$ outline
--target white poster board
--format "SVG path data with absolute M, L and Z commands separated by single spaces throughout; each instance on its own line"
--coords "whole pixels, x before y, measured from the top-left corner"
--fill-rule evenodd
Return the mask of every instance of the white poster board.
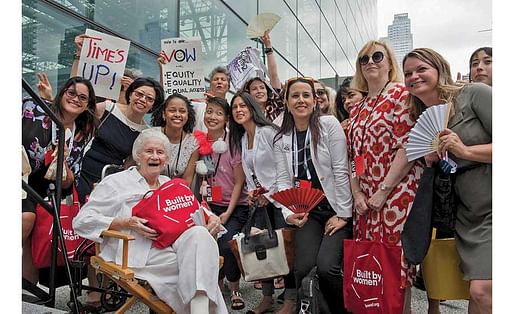
M 130 41 L 92 30 L 88 28 L 85 33 L 87 37 L 84 40 L 79 61 L 78 70 L 78 75 L 90 80 L 94 88 L 96 96 L 117 100 L 121 87 L 121 79 L 124 73 L 130 44 Z
M 163 85 L 166 96 L 176 93 L 180 93 L 190 99 L 198 99 L 203 98 L 205 92 L 204 73 L 202 63 L 202 47 L 200 38 L 170 38 L 161 40 L 161 49 L 164 55 L 165 63 L 162 67 Z
M 227 67 L 230 74 L 232 83 L 236 90 L 241 89 L 244 85 L 246 81 L 256 76 L 257 76 L 264 80 L 267 75 L 267 72 L 265 66 L 259 57 L 259 49 L 252 47 L 247 47 L 239 53 L 235 58 L 231 60 Z

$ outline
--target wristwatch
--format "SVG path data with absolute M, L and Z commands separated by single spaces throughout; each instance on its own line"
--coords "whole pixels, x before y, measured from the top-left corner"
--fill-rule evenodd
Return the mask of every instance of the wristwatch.
M 338 216 L 337 218 L 342 220 L 346 222 L 347 222 L 353 218 L 351 217 L 340 217 Z
M 382 183 L 380 184 L 379 185 L 379 189 L 382 191 L 389 191 L 393 188 L 389 186 L 388 186 L 383 183 Z
M 264 48 L 264 52 L 265 54 L 269 54 L 273 52 L 273 48 Z

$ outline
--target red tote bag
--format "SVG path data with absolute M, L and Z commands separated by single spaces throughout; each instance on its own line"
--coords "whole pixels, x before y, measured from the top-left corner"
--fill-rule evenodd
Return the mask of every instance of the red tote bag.
M 346 307 L 350 312 L 358 314 L 363 313 L 369 314 L 380 313 L 402 313 L 404 300 L 404 289 L 400 289 L 401 281 L 401 246 L 391 246 L 377 241 L 359 240 L 344 240 L 343 285 L 344 302 Z
M 191 215 L 201 206 L 184 179 L 175 178 L 168 181 L 158 189 L 147 192 L 141 201 L 132 208 L 132 215 L 148 220 L 147 226 L 157 231 L 159 235 L 153 243 L 154 247 L 162 249 L 170 245 L 185 231 L 194 225 Z M 205 215 L 206 221 L 209 219 Z
M 44 209 L 41 205 L 37 204 L 36 209 L 36 219 L 32 233 L 32 253 L 33 263 L 36 268 L 44 268 L 50 266 L 52 241 L 53 223 L 53 216 Z M 75 233 L 72 224 L 72 220 L 78 213 L 80 209 L 80 205 L 78 199 L 78 195 L 75 186 L 73 186 L 73 202 L 70 206 L 62 201 L 60 208 L 60 221 L 68 259 L 72 259 L 77 248 L 84 239 Z M 60 266 L 64 265 L 61 246 L 58 242 L 58 248 L 57 265 Z

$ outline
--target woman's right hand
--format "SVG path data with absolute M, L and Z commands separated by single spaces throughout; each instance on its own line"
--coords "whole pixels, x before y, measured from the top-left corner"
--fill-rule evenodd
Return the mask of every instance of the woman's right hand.
M 286 221 L 290 224 L 294 225 L 301 228 L 307 222 L 308 218 L 308 213 L 300 213 L 296 214 L 292 214 L 286 217 Z
M 127 227 L 133 230 L 141 235 L 146 238 L 152 240 L 156 240 L 158 236 L 158 233 L 153 229 L 145 225 L 148 221 L 148 220 L 139 217 L 133 216 L 127 219 Z
M 359 215 L 364 215 L 368 212 L 369 208 L 367 203 L 367 199 L 365 194 L 361 191 L 358 191 L 354 196 L 354 206 L 356 210 Z
M 39 92 L 40 97 L 46 100 L 47 100 L 51 101 L 53 98 L 52 94 L 53 92 L 52 87 L 49 81 L 47 74 L 43 72 L 36 74 L 38 80 L 37 85 L 36 85 Z

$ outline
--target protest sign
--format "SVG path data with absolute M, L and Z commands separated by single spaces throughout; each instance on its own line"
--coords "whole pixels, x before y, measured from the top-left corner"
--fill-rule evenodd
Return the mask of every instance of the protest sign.
M 235 89 L 238 90 L 243 87 L 244 83 L 249 79 L 257 76 L 264 80 L 267 74 L 267 72 L 264 65 L 259 57 L 259 50 L 255 48 L 251 47 L 247 47 L 239 53 L 227 66 L 227 68 L 230 74 L 232 83 Z
M 165 63 L 162 67 L 163 85 L 166 95 L 168 96 L 174 93 L 179 93 L 191 99 L 202 98 L 205 92 L 204 75 L 202 64 L 202 50 L 200 38 L 170 38 L 161 40 L 161 49 L 164 55 Z
M 78 75 L 90 80 L 94 88 L 96 96 L 117 100 L 121 87 L 121 79 L 124 73 L 127 59 L 130 42 L 126 40 L 99 32 L 87 28 L 81 52 L 78 68 Z

